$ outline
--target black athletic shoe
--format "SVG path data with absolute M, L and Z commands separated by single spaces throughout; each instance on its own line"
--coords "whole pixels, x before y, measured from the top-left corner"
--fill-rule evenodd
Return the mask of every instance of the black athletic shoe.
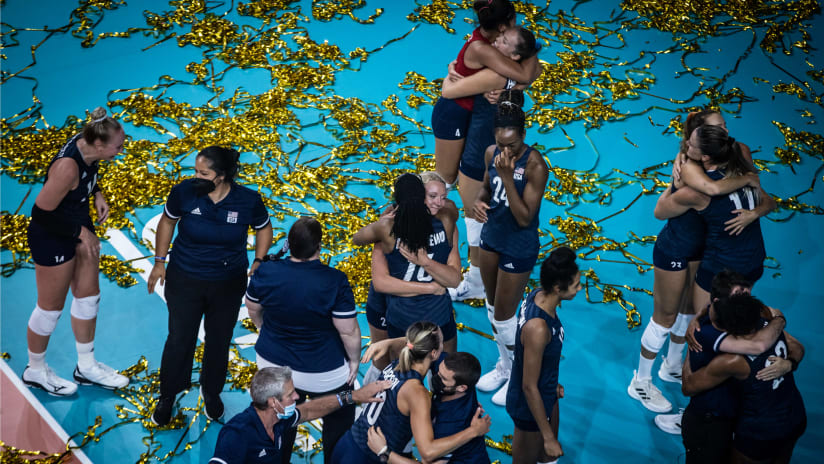
M 171 420 L 174 403 L 174 398 L 160 397 L 158 400 L 152 415 L 151 420 L 155 425 L 161 427 L 169 424 Z
M 201 386 L 200 392 L 200 396 L 203 398 L 205 407 L 205 413 L 206 417 L 210 420 L 219 422 L 224 414 L 224 405 L 218 394 L 215 398 L 205 396 Z

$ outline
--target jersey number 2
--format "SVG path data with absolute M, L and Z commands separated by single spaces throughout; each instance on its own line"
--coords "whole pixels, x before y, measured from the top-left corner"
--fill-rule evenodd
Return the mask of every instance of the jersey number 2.
M 509 205 L 507 195 L 500 176 L 497 176 L 492 179 L 492 182 L 495 190 L 493 194 L 492 198 L 495 203 L 503 202 L 507 208 Z

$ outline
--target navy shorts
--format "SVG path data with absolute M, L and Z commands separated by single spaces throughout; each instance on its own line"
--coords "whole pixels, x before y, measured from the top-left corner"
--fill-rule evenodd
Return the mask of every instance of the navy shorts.
M 387 303 L 385 294 L 376 292 L 372 284 L 370 284 L 365 308 L 366 315 L 368 323 L 373 327 L 383 330 L 387 330 L 386 313 Z
M 436 103 L 433 109 L 432 116 L 432 125 L 434 136 L 439 139 L 446 140 L 458 140 L 466 138 L 472 113 L 459 105 L 454 100 L 441 97 Z
M 793 429 L 788 436 L 778 439 L 769 440 L 747 437 L 736 434 L 733 439 L 733 447 L 738 451 L 753 460 L 772 460 L 780 455 L 784 455 L 792 449 L 797 441 L 805 432 L 807 424 L 806 417 L 804 420 Z
M 448 341 L 451 340 L 457 336 L 457 327 L 453 312 L 450 317 L 450 321 L 445 324 L 440 326 L 444 341 Z M 390 324 L 387 324 L 388 337 L 391 338 L 405 337 L 406 333 L 406 328 L 401 329 Z
M 654 266 L 660 269 L 668 271 L 686 271 L 688 268 L 688 263 L 689 259 L 681 256 L 677 257 L 669 255 L 660 249 L 656 241 L 653 251 L 653 262 Z
M 533 418 L 525 419 L 511 417 L 512 420 L 515 426 L 520 430 L 528 432 L 539 432 L 539 428 L 537 424 Z M 551 425 L 552 421 L 551 418 L 547 416 L 547 420 Z M 549 409 L 551 412 L 554 407 L 553 403 L 553 407 Z
M 494 131 L 494 121 L 496 113 L 496 106 L 491 104 L 481 95 L 477 95 L 474 100 L 474 105 L 467 134 L 466 141 L 459 168 L 464 175 L 478 181 L 483 181 L 486 170 L 485 159 L 485 152 L 488 147 L 495 144 Z
M 518 258 L 505 254 L 499 252 L 488 245 L 482 240 L 479 247 L 487 251 L 497 253 L 499 256 L 499 261 L 498 268 L 504 272 L 513 273 L 518 273 L 531 272 L 537 262 L 538 257 L 537 254 L 531 257 L 525 258 Z
M 696 274 L 696 284 L 701 288 L 707 292 L 711 292 L 711 282 L 717 272 L 712 270 L 708 267 L 705 267 L 702 261 L 702 265 L 699 268 Z M 755 268 L 748 271 L 743 272 L 739 269 L 732 269 L 741 273 L 746 279 L 754 285 L 763 275 L 763 264 L 759 263 Z
M 32 221 L 29 225 L 27 232 L 28 242 L 32 257 L 35 263 L 42 266 L 56 266 L 69 261 L 75 257 L 75 253 L 76 247 L 80 240 L 75 238 L 65 237 L 55 235 L 48 232 L 40 225 Z

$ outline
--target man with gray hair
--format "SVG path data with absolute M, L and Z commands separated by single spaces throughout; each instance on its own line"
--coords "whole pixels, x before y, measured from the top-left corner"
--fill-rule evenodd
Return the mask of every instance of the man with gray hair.
M 373 382 L 355 391 L 349 390 L 313 399 L 296 407 L 296 402 L 299 397 L 292 380 L 292 370 L 288 367 L 267 367 L 259 370 L 252 379 L 250 390 L 252 404 L 245 410 L 234 417 L 221 429 L 217 441 L 214 456 L 209 462 L 219 464 L 248 463 L 281 463 L 281 453 L 291 454 L 291 450 L 281 450 L 282 434 L 302 422 L 309 421 L 322 417 L 344 406 L 356 403 L 370 403 L 383 401 L 375 395 L 386 389 L 392 384 L 388 381 Z

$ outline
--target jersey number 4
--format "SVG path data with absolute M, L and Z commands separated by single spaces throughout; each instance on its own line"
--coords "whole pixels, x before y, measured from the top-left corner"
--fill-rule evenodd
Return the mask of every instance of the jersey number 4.
M 494 185 L 494 192 L 492 196 L 493 202 L 498 203 L 503 202 L 507 208 L 509 205 L 507 195 L 501 179 L 498 175 L 491 180 Z

